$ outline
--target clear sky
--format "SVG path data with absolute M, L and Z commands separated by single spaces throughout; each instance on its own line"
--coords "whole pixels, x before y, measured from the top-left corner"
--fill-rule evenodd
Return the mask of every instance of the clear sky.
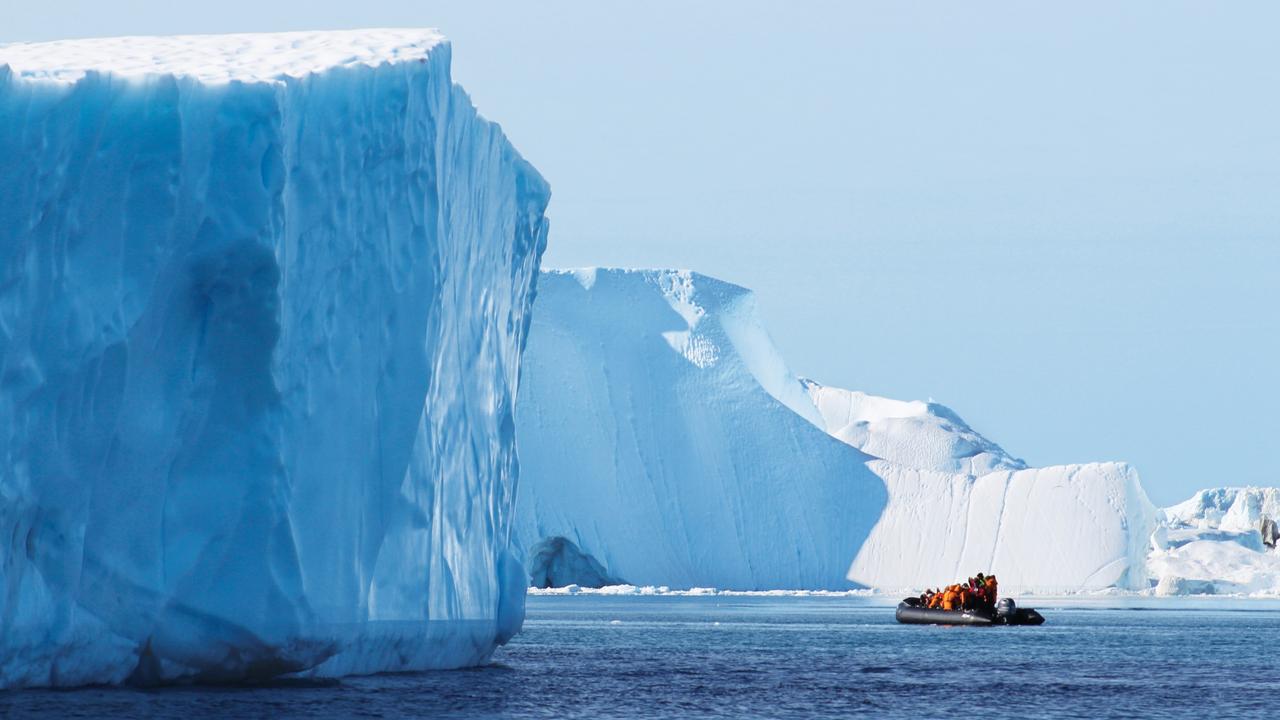
M 1157 504 L 1177 502 L 1201 486 L 1280 483 L 1274 448 L 1280 433 L 1280 3 L 1270 2 L 882 2 L 432 2 L 420 0 L 222 0 L 196 3 L 152 0 L 1 2 L 0 42 L 106 35 L 404 26 L 439 26 L 454 42 L 455 76 L 551 182 L 554 194 L 547 266 L 608 265 L 690 268 L 755 288 L 775 340 L 795 371 L 827 383 L 905 399 L 931 397 L 954 408 L 980 431 L 1035 465 L 1110 459 L 1133 461 Z

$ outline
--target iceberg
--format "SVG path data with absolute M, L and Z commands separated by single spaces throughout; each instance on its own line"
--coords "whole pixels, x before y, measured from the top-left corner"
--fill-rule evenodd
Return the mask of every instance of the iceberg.
M 890 500 L 875 533 L 850 570 L 850 578 L 891 587 L 917 587 L 920 576 L 937 579 L 925 584 L 939 585 L 973 573 L 972 568 L 992 568 L 1009 592 L 1056 592 L 1109 587 L 1144 588 L 1146 543 L 1158 517 L 1133 468 L 1123 463 L 1100 463 L 1032 468 L 974 430 L 953 410 L 935 402 L 900 401 L 803 381 L 821 416 L 821 425 L 829 434 L 882 460 L 871 465 L 890 488 Z M 942 544 L 926 529 L 936 529 L 946 539 Z
M 1240 487 L 1236 488 L 1217 488 L 1202 490 L 1187 500 L 1163 510 L 1167 525 L 1173 528 L 1185 528 L 1205 530 L 1256 534 L 1263 517 L 1269 517 L 1273 520 L 1280 520 L 1280 488 L 1270 487 Z
M 588 578 L 562 573 L 556 581 L 586 587 L 609 579 L 638 586 L 711 587 L 735 591 L 924 588 L 981 571 L 994 571 L 1012 592 L 1145 586 L 1147 544 L 1157 516 L 1132 468 L 1119 462 L 1032 469 L 969 427 L 956 413 L 936 403 L 904 402 L 821 385 L 792 375 L 760 322 L 750 290 L 688 271 L 585 269 L 542 273 L 515 415 L 522 476 L 518 491 L 517 535 L 525 548 L 562 538 L 601 569 Z
M 480 662 L 521 627 L 526 580 L 511 534 L 515 479 L 514 398 L 547 222 L 548 186 L 450 80 L 450 47 L 434 30 L 369 31 L 104 39 L 0 46 L 0 334 L 0 687 L 257 679 L 291 673 L 319 676 L 461 666 Z
M 883 460 L 871 464 L 889 488 L 890 501 L 863 552 L 853 561 L 849 578 L 879 587 L 912 588 L 941 585 L 986 569 L 996 574 L 1005 593 L 1053 593 L 1114 587 L 1136 590 L 1146 587 L 1145 554 L 1158 517 L 1134 470 L 1126 463 L 1096 463 L 994 472 L 975 477 L 901 467 Z
M 1239 594 L 1272 596 L 1280 594 L 1280 550 L 1264 541 L 1261 531 L 1264 519 L 1280 520 L 1280 487 L 1238 487 L 1201 490 L 1188 500 L 1162 510 L 1162 521 L 1152 535 L 1150 553 L 1147 563 L 1156 595 Z
M 618 583 L 677 587 L 710 586 L 733 589 L 848 587 L 843 577 L 886 502 L 884 485 L 866 465 L 869 456 L 838 442 L 778 401 L 766 388 L 802 401 L 805 393 L 775 354 L 753 311 L 754 296 L 742 288 L 688 272 L 584 270 L 541 274 L 516 411 L 521 480 L 518 488 L 516 534 L 526 549 L 560 537 L 603 570 L 584 578 L 562 573 L 556 584 L 597 585 L 601 574 Z

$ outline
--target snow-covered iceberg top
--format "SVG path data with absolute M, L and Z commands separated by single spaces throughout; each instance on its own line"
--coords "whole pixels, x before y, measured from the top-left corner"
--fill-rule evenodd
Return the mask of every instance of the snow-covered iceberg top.
M 0 47 L 0 386 L 0 686 L 261 678 L 284 673 L 323 675 L 462 666 L 481 662 L 521 626 L 526 581 L 510 540 L 515 476 L 514 399 L 536 275 L 546 236 L 547 184 L 450 79 L 450 54 L 433 31 L 355 32 L 77 41 Z
M 371 29 L 367 30 L 249 34 L 117 37 L 0 45 L 0 65 L 8 65 L 19 79 L 72 83 L 92 72 L 126 77 L 165 76 L 193 79 L 205 83 L 281 81 L 335 69 L 424 60 L 431 51 L 447 41 L 438 31 L 430 29 Z
M 875 396 L 864 392 L 824 386 L 812 380 L 803 380 L 804 385 L 821 416 L 821 426 L 831 435 L 870 454 L 910 468 L 979 475 L 1000 470 L 1021 470 L 1027 467 L 1026 463 L 1007 454 L 1001 447 L 976 432 L 953 410 L 936 402 L 905 401 Z

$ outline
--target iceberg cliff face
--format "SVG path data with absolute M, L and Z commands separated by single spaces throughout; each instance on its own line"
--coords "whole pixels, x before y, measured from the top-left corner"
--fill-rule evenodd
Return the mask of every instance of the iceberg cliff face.
M 1155 512 L 1133 469 L 1122 463 L 1099 463 L 992 472 L 977 477 L 903 467 L 881 460 L 871 464 L 889 488 L 890 502 L 862 552 L 850 567 L 849 579 L 881 587 L 898 588 L 942 585 L 987 569 L 998 575 L 1005 592 L 1053 592 L 1112 587 L 1135 589 L 1147 586 L 1144 564 L 1148 539 L 1155 523 Z
M 590 270 L 542 273 L 516 413 L 521 472 L 517 510 L 518 537 L 527 548 L 552 538 L 564 538 L 603 567 L 605 574 L 629 583 L 736 588 L 840 588 L 849 586 L 844 575 L 886 502 L 883 483 L 866 467 L 867 456 L 830 438 L 766 391 L 768 385 L 803 398 L 803 387 L 791 379 L 755 319 L 752 295 L 742 288 L 687 272 Z
M 871 465 L 889 489 L 890 501 L 864 550 L 850 568 L 850 580 L 883 587 L 910 587 L 945 584 L 987 567 L 999 576 L 1006 591 L 1056 592 L 1109 587 L 1146 588 L 1145 556 L 1149 537 L 1157 521 L 1157 512 L 1145 494 L 1136 471 L 1125 463 L 1094 463 L 1032 468 L 974 430 L 953 410 L 933 402 L 901 401 L 830 387 L 806 380 L 804 384 L 821 414 L 821 427 L 838 439 L 882 459 Z
M 520 627 L 525 580 L 509 544 L 515 470 L 513 400 L 546 223 L 547 186 L 449 79 L 450 48 L 433 31 L 396 31 L 94 40 L 0 47 L 0 325 L 0 685 L 63 685 L 188 677 L 221 680 L 300 672 L 322 675 L 463 665 L 478 662 Z
M 521 462 L 517 533 L 525 547 L 563 537 L 615 578 L 637 584 L 757 589 L 922 588 L 989 569 L 1011 590 L 1060 590 L 1146 583 L 1142 565 L 1155 513 L 1132 470 L 1121 463 L 1029 469 L 941 405 L 895 401 L 800 381 L 789 372 L 758 320 L 752 295 L 743 288 L 688 272 L 586 270 L 543 273 L 516 414 Z

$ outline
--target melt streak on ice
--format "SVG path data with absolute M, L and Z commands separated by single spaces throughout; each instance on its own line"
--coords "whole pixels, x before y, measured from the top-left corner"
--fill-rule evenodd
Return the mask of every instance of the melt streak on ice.
M 515 468 L 513 404 L 536 272 L 545 242 L 548 186 L 450 80 L 450 48 L 434 30 L 371 31 L 93 40 L 0 46 L 0 361 L 0 686 L 265 677 L 288 672 L 322 675 L 457 666 L 481 662 L 521 625 L 525 580 L 510 541 Z
M 517 532 L 526 548 L 562 537 L 580 568 L 588 557 L 615 581 L 643 585 L 751 590 L 842 590 L 856 585 L 892 589 L 944 584 L 981 570 L 995 571 L 1008 591 L 1052 591 L 1145 585 L 1144 557 L 1155 514 L 1132 468 L 1118 462 L 1032 469 L 968 427 L 955 413 L 938 404 L 902 402 L 818 385 L 793 376 L 769 340 L 748 290 L 694 272 L 591 270 L 543 272 L 525 363 L 517 417 L 521 470 Z M 555 585 L 591 582 L 571 575 L 554 578 L 541 566 L 532 568 L 539 581 Z

